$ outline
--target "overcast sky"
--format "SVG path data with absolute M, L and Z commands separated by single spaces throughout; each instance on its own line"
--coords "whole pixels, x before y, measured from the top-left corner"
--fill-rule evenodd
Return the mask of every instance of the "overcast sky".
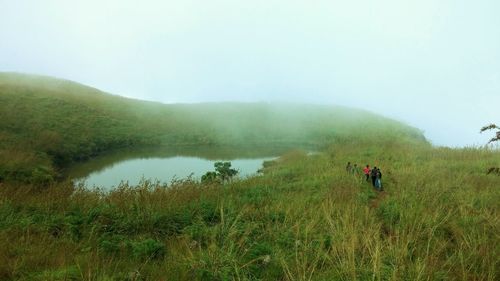
M 119 95 L 168 103 L 218 101 L 292 101 L 325 104 L 337 104 L 365 109 L 398 119 L 423 130 L 428 138 L 436 145 L 461 146 L 484 144 L 494 134 L 479 134 L 479 127 L 492 122 L 500 123 L 500 0 L 365 0 L 324 1 L 264 0 L 186 0 L 168 1 L 87 0 L 83 1 L 57 0 L 0 0 L 0 71 L 14 71 L 48 75 L 72 80 Z

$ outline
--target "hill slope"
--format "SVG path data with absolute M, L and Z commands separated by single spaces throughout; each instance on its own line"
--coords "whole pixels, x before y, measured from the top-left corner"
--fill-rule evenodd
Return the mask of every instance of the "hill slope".
M 166 144 L 171 145 L 235 145 L 239 146 L 280 144 L 311 144 L 320 145 L 336 141 L 395 139 L 402 141 L 426 142 L 420 131 L 395 121 L 364 111 L 341 107 L 291 104 L 245 103 L 191 104 L 177 104 L 169 105 L 130 99 L 105 93 L 96 89 L 72 82 L 48 77 L 0 72 L 0 179 L 33 182 L 51 181 L 57 173 L 57 169 L 72 161 L 81 161 L 107 150 L 129 146 Z
M 481 148 L 454 149 L 433 147 L 427 144 L 418 131 L 393 121 L 364 112 L 335 107 L 288 105 L 242 104 L 165 105 L 119 98 L 71 82 L 8 74 L 0 78 L 0 123 L 1 169 L 8 178 L 25 175 L 30 182 L 50 180 L 50 170 L 114 147 L 153 144 L 209 143 L 216 145 L 287 143 L 331 143 L 320 154 L 310 155 L 294 150 L 267 164 L 261 176 L 225 183 L 184 180 L 163 184 L 146 181 L 136 186 L 126 184 L 109 192 L 77 188 L 70 182 L 55 182 L 48 188 L 16 182 L 0 182 L 0 280 L 215 280 L 498 280 L 499 248 L 491 245 L 498 245 L 499 221 L 500 176 L 485 173 L 489 167 L 498 167 L 500 151 Z M 347 173 L 344 166 L 347 161 L 360 164 L 368 163 L 382 169 L 384 191 L 375 191 L 359 172 Z

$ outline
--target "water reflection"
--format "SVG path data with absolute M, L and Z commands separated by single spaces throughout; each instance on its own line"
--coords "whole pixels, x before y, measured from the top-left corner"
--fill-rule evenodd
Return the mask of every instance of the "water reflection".
M 122 181 L 127 181 L 131 184 L 137 184 L 143 179 L 157 180 L 168 183 L 175 178 L 185 178 L 192 174 L 194 178 L 200 178 L 205 172 L 214 170 L 213 164 L 217 161 L 231 161 L 233 167 L 239 171 L 239 177 L 254 175 L 262 166 L 263 161 L 269 160 L 281 155 L 292 148 L 288 147 L 247 147 L 243 148 L 233 147 L 215 147 L 203 146 L 189 147 L 167 147 L 132 149 L 116 151 L 96 158 L 90 161 L 73 166 L 66 172 L 67 176 L 74 179 L 78 182 L 85 181 L 87 187 L 98 187 L 106 189 L 110 189 L 116 186 Z

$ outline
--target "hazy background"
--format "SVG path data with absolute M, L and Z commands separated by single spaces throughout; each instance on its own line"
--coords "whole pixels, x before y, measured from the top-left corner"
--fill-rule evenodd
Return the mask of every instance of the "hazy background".
M 15 71 L 48 75 L 69 79 L 119 95 L 168 103 L 215 101 L 294 101 L 324 104 L 330 103 L 367 109 L 408 123 L 422 129 L 430 140 L 436 145 L 459 146 L 484 144 L 494 133 L 479 135 L 479 128 L 487 123 L 500 121 L 500 0 L 442 0 L 320 1 L 266 0 L 236 1 L 232 0 L 122 1 L 89 0 L 81 1 L 57 0 L 0 0 L 0 71 Z

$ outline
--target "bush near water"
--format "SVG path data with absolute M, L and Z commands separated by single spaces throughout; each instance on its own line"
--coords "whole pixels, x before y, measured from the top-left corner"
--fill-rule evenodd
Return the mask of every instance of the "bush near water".
M 7 158 L 2 158 L 3 180 L 0 184 L 0 280 L 499 280 L 499 229 L 500 176 L 484 172 L 489 167 L 499 166 L 500 154 L 499 150 L 480 148 L 451 149 L 430 147 L 417 131 L 392 121 L 372 129 L 372 118 L 353 121 L 358 112 L 341 120 L 354 122 L 352 132 L 341 123 L 317 136 L 311 133 L 295 135 L 324 144 L 321 153 L 308 156 L 304 151 L 291 151 L 275 161 L 266 163 L 262 176 L 223 184 L 216 182 L 204 184 L 188 179 L 165 185 L 146 181 L 137 186 L 122 185 L 109 193 L 73 186 L 70 182 L 54 180 L 57 171 L 69 161 L 84 160 L 78 145 L 89 140 L 80 138 L 87 135 L 97 146 L 87 157 L 117 145 L 134 145 L 141 141 L 123 142 L 149 132 L 153 138 L 143 138 L 161 142 L 166 133 L 157 129 L 148 131 L 149 123 L 121 123 L 117 120 L 134 120 L 118 117 L 113 130 L 99 130 L 113 120 L 108 114 L 121 112 L 104 110 L 105 99 L 115 99 L 109 96 L 88 97 L 96 104 L 87 106 L 96 120 L 72 120 L 70 112 L 81 112 L 79 93 L 67 90 L 57 99 L 41 94 L 27 82 L 16 82 L 20 88 L 18 97 L 0 83 L 1 129 L 0 147 Z M 347 161 L 362 165 L 369 163 L 381 167 L 384 173 L 385 193 L 378 193 L 359 176 L 346 173 L 344 168 Z M 68 133 L 59 144 L 49 149 L 36 135 L 46 130 Z M 3 109 L 20 107 L 31 98 L 46 99 L 51 108 L 26 104 L 26 111 L 12 110 L 7 115 Z M 70 93 L 78 100 L 73 111 L 59 113 L 53 102 L 60 99 L 61 108 L 65 108 Z M 222 129 L 212 135 L 216 141 L 219 133 L 230 133 Z M 7 107 L 4 102 L 16 100 L 28 95 Z M 336 123 L 328 119 L 320 127 Z M 61 119 L 68 122 L 57 122 L 57 113 Z M 69 124 L 79 127 L 60 128 Z

